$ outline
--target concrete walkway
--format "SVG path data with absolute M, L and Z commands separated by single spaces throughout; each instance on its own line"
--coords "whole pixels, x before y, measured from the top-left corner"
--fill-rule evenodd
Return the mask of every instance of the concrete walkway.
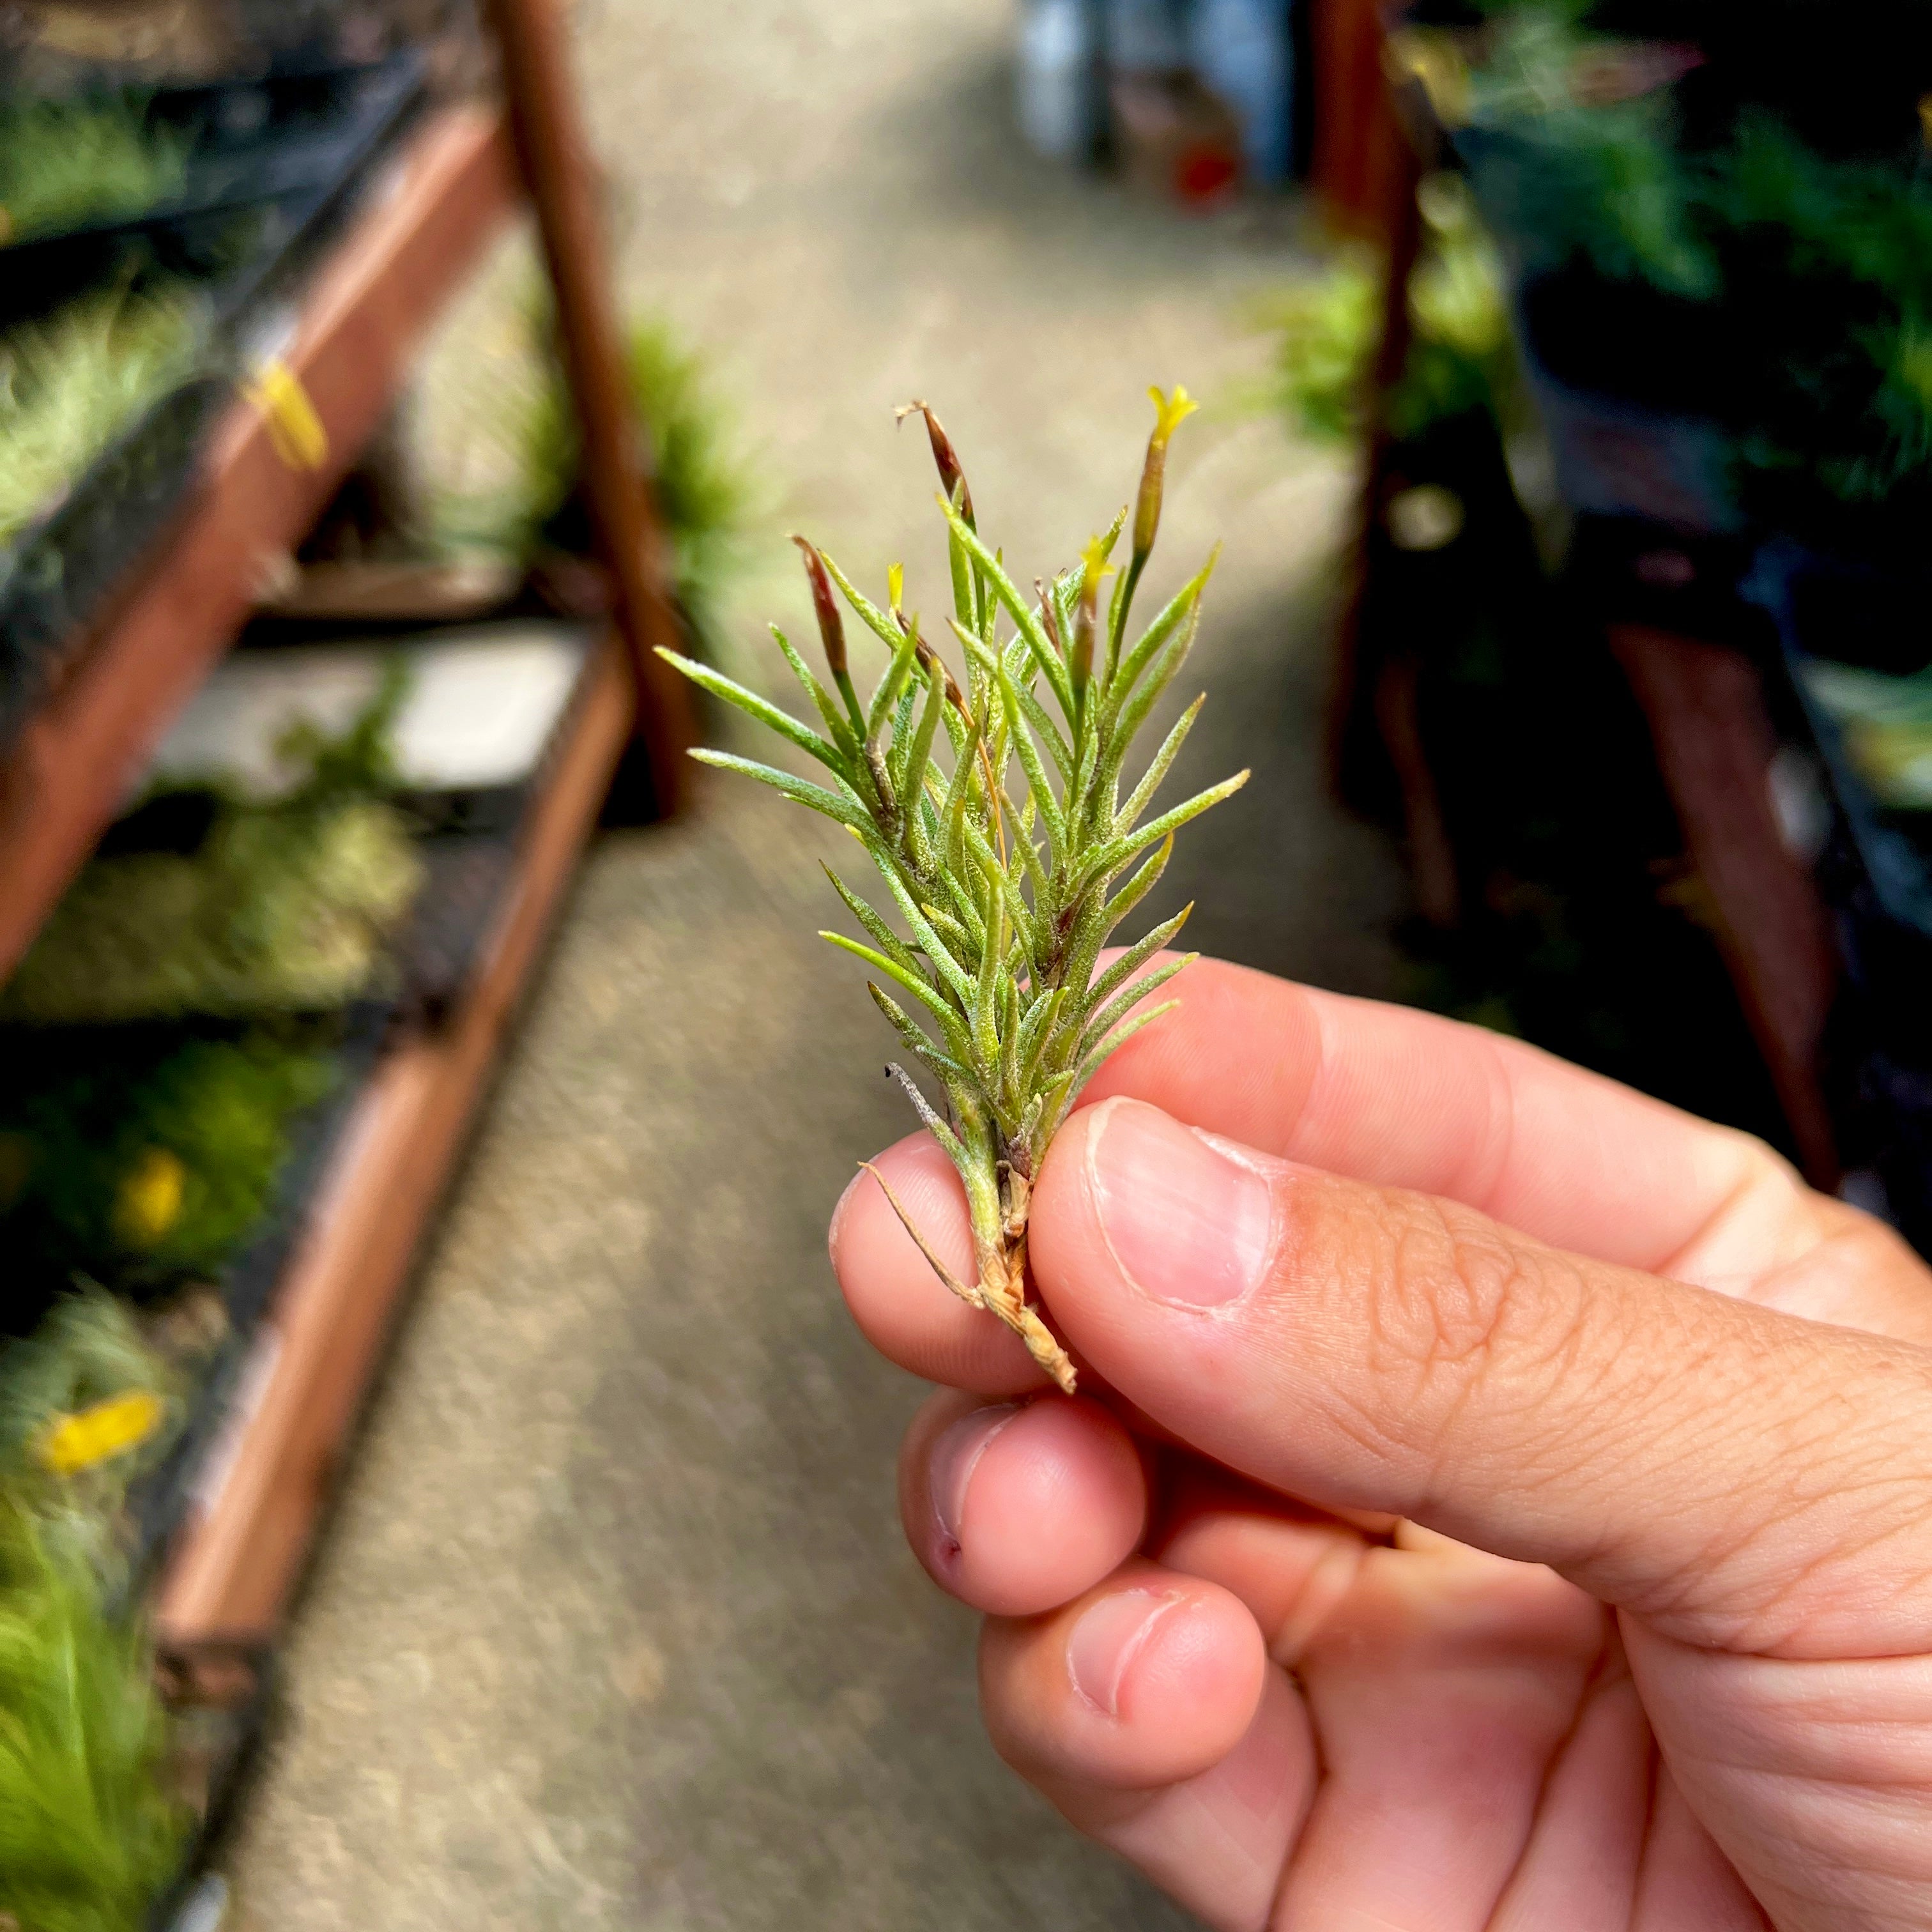
M 824 1255 L 824 1224 L 855 1161 L 910 1124 L 878 1072 L 887 1042 L 856 970 L 812 935 L 836 911 L 814 862 L 836 835 L 750 785 L 718 783 L 677 827 L 607 838 L 596 854 L 442 1231 L 314 1576 L 288 1658 L 291 1714 L 233 1856 L 245 1924 L 256 1932 L 1154 1932 L 1184 1921 L 1129 1873 L 1077 1841 L 996 1762 L 975 1719 L 972 1619 L 935 1594 L 902 1547 L 892 1499 L 896 1438 L 922 1391 L 871 1356 L 847 1324 Z M 941 604 L 944 567 L 922 439 L 892 430 L 890 405 L 921 393 L 943 410 L 967 461 L 982 521 L 1029 576 L 1061 562 L 1132 489 L 1155 380 L 1227 400 L 1261 363 L 1241 304 L 1296 271 L 1286 221 L 1187 221 L 1028 160 L 1010 131 L 1004 9 L 968 0 L 584 0 L 578 27 L 597 139 L 616 176 L 627 293 L 665 308 L 710 346 L 764 457 L 778 511 L 733 625 L 754 664 L 765 616 L 810 630 L 782 530 L 804 526 L 872 581 L 902 556 L 925 608 Z M 1396 870 L 1380 841 L 1339 819 L 1318 784 L 1323 617 L 1349 479 L 1335 462 L 1230 410 L 1190 424 L 1171 490 L 1163 582 L 1226 537 L 1199 670 L 1212 698 L 1179 783 L 1251 764 L 1258 781 L 1181 848 L 1175 895 L 1202 898 L 1195 942 L 1270 968 L 1366 992 L 1394 990 Z M 515 269 L 506 262 L 454 324 L 431 374 L 437 413 L 491 406 L 477 370 Z

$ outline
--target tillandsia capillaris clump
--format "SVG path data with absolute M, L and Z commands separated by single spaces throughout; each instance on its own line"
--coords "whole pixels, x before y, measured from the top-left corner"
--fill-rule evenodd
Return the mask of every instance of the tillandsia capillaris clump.
M 1178 828 L 1241 787 L 1245 771 L 1151 818 L 1147 811 L 1205 700 L 1190 704 L 1136 777 L 1126 774 L 1130 748 L 1190 652 L 1214 557 L 1131 642 L 1128 622 L 1160 524 L 1168 442 L 1194 404 L 1179 387 L 1157 405 L 1136 501 L 1085 547 L 1080 563 L 1024 593 L 980 533 L 973 500 L 953 445 L 928 406 L 916 401 L 899 412 L 922 416 L 943 487 L 953 608 L 948 625 L 964 657 L 958 676 L 904 608 L 903 568 L 892 566 L 883 605 L 862 594 L 831 558 L 799 537 L 832 688 L 829 691 L 776 626 L 772 634 L 821 721 L 814 728 L 709 668 L 665 652 L 687 676 L 759 720 L 826 768 L 829 785 L 718 750 L 695 752 L 702 761 L 749 774 L 845 826 L 875 865 L 904 932 L 828 870 L 832 886 L 867 937 L 822 934 L 875 969 L 868 989 L 910 1053 L 940 1082 L 947 1102 L 943 1116 L 902 1067 L 889 1067 L 962 1177 L 974 1236 L 977 1280 L 962 1282 L 945 1266 L 880 1177 L 893 1208 L 949 1289 L 1014 1329 L 1060 1387 L 1071 1393 L 1075 1370 L 1058 1340 L 1027 1300 L 1026 1248 L 1030 1192 L 1049 1144 L 1084 1086 L 1114 1049 L 1177 1004 L 1145 1004 L 1189 959 L 1150 964 L 1180 930 L 1192 907 L 1160 923 L 1103 968 L 1102 947 L 1162 874 Z M 884 674 L 863 702 L 854 680 L 835 587 L 887 654 Z M 1101 588 L 1124 532 L 1131 550 L 1103 610 Z

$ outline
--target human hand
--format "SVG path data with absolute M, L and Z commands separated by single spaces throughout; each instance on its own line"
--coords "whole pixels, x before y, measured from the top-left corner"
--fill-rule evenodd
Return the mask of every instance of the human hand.
M 935 1581 L 982 1612 L 982 1701 L 995 1746 L 1078 1827 L 1126 1855 L 1214 1928 L 1345 1932 L 1712 1932 L 1932 1927 L 1932 1275 L 1881 1225 L 1807 1188 L 1768 1150 L 1505 1040 L 1418 1013 L 1329 996 L 1205 960 L 1176 982 L 1184 1005 L 1120 1052 L 1053 1144 L 1034 1199 L 1030 1260 L 1042 1300 L 1081 1366 L 1082 1396 L 1052 1395 L 1015 1338 L 946 1294 L 866 1174 L 850 1188 L 833 1220 L 832 1258 L 854 1315 L 884 1353 L 952 1390 L 934 1397 L 908 1434 L 900 1486 L 908 1538 Z M 894 1147 L 879 1164 L 941 1257 L 962 1273 L 971 1250 L 958 1179 L 924 1136 Z

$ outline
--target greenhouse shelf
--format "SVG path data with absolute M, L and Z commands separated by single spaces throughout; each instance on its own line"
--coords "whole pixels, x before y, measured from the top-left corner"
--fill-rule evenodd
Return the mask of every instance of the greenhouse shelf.
M 633 728 L 634 689 L 623 646 L 613 634 L 592 656 L 569 721 L 532 799 L 512 870 L 466 987 L 435 1028 L 404 1034 L 380 1060 L 358 1099 L 318 1185 L 308 1224 L 239 1378 L 225 1435 L 211 1445 L 196 1498 L 160 1578 L 154 1603 L 157 1635 L 168 1646 L 272 1639 L 292 1597 L 419 1247 L 458 1159 L 496 1056 Z
M 155 542 L 56 688 L 26 724 L 0 775 L 0 977 L 11 970 L 106 826 L 121 808 L 169 724 L 232 640 L 262 583 L 307 533 L 395 396 L 418 343 L 518 199 L 515 165 L 500 112 L 465 105 L 431 114 L 373 184 L 363 211 L 314 275 L 277 353 L 281 396 L 307 400 L 326 441 L 314 465 L 284 456 L 290 433 L 256 399 L 240 400 L 215 427 L 205 467 L 181 514 Z
M 1834 1131 L 1818 1072 L 1819 1052 L 1838 976 L 1827 916 L 1809 872 L 1784 842 L 1772 807 L 1769 776 L 1777 744 L 1758 670 L 1742 651 L 1643 626 L 1611 625 L 1607 638 L 1649 724 L 1660 771 L 1678 813 L 1688 851 L 1710 897 L 1720 946 L 1787 1120 L 1808 1179 L 1829 1190 L 1840 1178 Z

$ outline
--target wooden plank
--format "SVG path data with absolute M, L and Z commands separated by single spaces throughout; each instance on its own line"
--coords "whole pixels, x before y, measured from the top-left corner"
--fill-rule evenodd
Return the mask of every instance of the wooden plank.
M 583 491 L 616 594 L 618 620 L 630 649 L 638 696 L 638 723 L 657 809 L 666 817 L 676 812 L 688 787 L 686 753 L 694 741 L 694 721 L 688 684 L 656 652 L 685 646 L 671 580 L 672 548 L 657 512 L 646 447 L 640 438 L 597 204 L 597 173 L 584 137 L 568 64 L 564 11 L 554 0 L 487 0 L 487 11 L 499 44 L 511 126 L 555 292 L 559 338 L 581 434 Z
M 602 647 L 526 832 L 517 873 L 469 991 L 440 1033 L 399 1046 L 380 1066 L 310 1210 L 310 1224 L 255 1349 L 261 1370 L 221 1451 L 219 1485 L 177 1542 L 158 1592 L 155 1627 L 164 1645 L 268 1638 L 278 1629 L 294 1591 L 422 1242 L 456 1162 L 516 1003 L 530 976 L 633 725 L 633 692 L 626 652 L 614 636 Z
M 1757 671 L 1738 651 L 1639 626 L 1615 626 L 1608 632 L 1610 644 L 1646 716 L 1662 776 L 1676 808 L 1687 848 L 1718 916 L 1718 938 L 1747 1018 L 1771 1074 L 1808 1179 L 1828 1190 L 1841 1178 L 1834 1131 L 1817 1075 L 1818 1048 L 1836 985 L 1837 966 L 1826 914 L 1809 873 L 1783 842 L 1770 800 L 1768 773 L 1777 746 Z
M 466 106 L 434 115 L 373 188 L 371 199 L 311 288 L 282 358 L 304 386 L 328 436 L 328 454 L 316 469 L 292 467 L 278 454 L 268 424 L 254 404 L 240 400 L 216 429 L 199 485 L 175 526 L 146 558 L 23 735 L 0 778 L 0 978 L 16 965 L 50 910 L 122 806 L 169 725 L 228 646 L 273 565 L 300 542 L 382 418 L 423 333 L 514 204 L 515 178 L 500 116 Z

